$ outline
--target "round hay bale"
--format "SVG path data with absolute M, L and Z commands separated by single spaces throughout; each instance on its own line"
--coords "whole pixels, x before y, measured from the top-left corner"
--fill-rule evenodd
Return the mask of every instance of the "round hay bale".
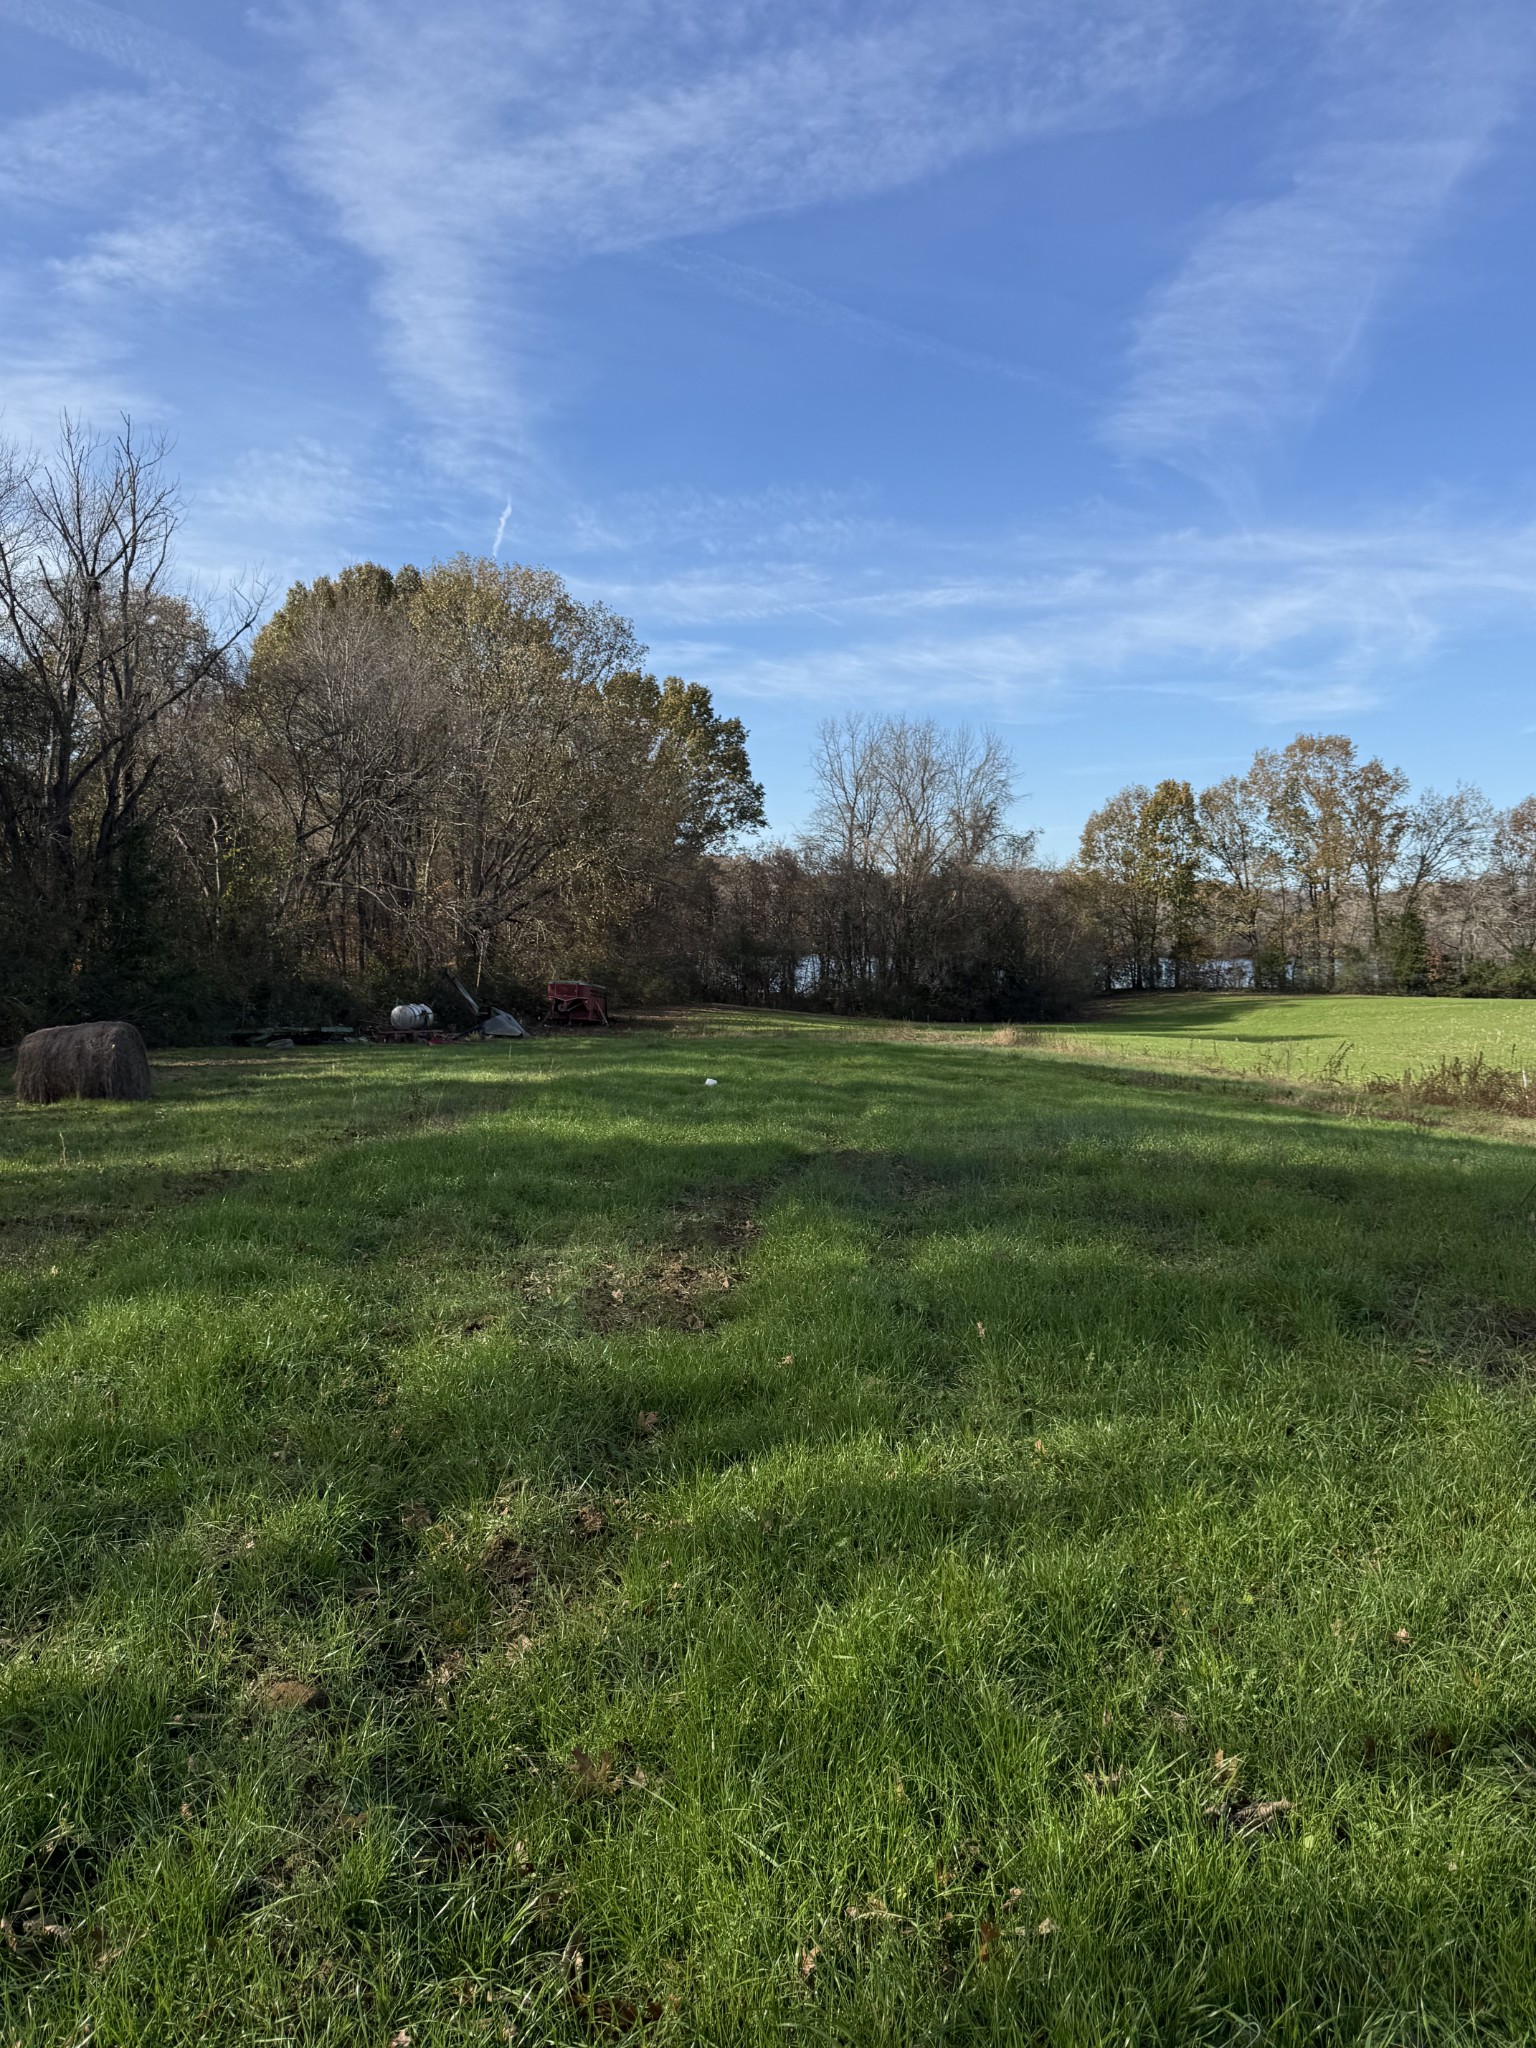
M 46 1104 L 70 1097 L 140 1100 L 152 1097 L 153 1085 L 146 1049 L 139 1031 L 130 1023 L 120 1020 L 46 1028 L 24 1037 L 17 1054 L 16 1095 L 20 1102 Z

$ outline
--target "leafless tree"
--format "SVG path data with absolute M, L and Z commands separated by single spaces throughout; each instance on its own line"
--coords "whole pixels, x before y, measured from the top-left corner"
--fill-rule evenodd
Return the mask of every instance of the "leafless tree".
M 138 441 L 129 422 L 109 440 L 66 420 L 50 460 L 0 447 L 0 835 L 15 901 L 34 938 L 61 964 L 77 957 L 121 888 L 125 857 L 156 815 L 168 736 L 177 715 L 222 678 L 255 613 L 255 599 L 233 598 L 218 622 L 170 587 L 171 550 L 180 512 L 176 489 L 165 473 L 163 443 Z
M 1536 797 L 1529 797 L 1498 815 L 1493 822 L 1491 849 L 1491 880 L 1495 901 L 1494 914 L 1502 943 L 1509 952 L 1536 951 Z
M 804 852 L 820 879 L 821 933 L 816 950 L 838 999 L 853 1004 L 933 985 L 946 944 L 963 925 L 978 875 L 1002 849 L 1013 792 L 1013 766 L 996 736 L 939 728 L 934 722 L 887 718 L 851 718 L 821 726 L 814 763 L 817 797 Z
M 1396 860 L 1396 880 L 1404 906 L 1417 909 L 1427 889 L 1436 884 L 1483 867 L 1488 859 L 1494 834 L 1494 819 L 1485 797 L 1471 786 L 1462 783 L 1449 793 L 1426 791 L 1406 809 Z
M 271 857 L 273 918 L 282 929 L 309 917 L 323 933 L 330 960 L 341 974 L 367 965 L 378 928 L 391 932 L 428 885 L 437 848 L 436 798 L 451 769 L 449 702 L 431 663 L 422 662 L 403 608 L 351 603 L 313 608 L 297 619 L 273 658 L 260 662 L 232 706 L 230 774 L 247 799 L 248 819 L 264 821 Z

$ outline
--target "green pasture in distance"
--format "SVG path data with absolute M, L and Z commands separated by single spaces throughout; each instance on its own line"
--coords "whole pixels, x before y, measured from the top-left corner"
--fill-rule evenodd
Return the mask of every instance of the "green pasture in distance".
M 1518 1070 L 1526 1061 L 1536 1071 L 1536 1003 L 1512 999 L 1373 996 L 1295 996 L 1233 993 L 1127 995 L 1099 1002 L 1085 1021 L 1030 1028 L 1041 1047 L 1168 1068 L 1232 1072 L 1296 1080 L 1327 1078 L 1358 1082 L 1436 1065 L 1443 1058 L 1469 1059 L 1479 1053 L 1493 1066 Z
M 0 2042 L 125 2044 L 798 2043 L 1513 2043 L 1536 2031 L 1536 1152 L 1504 1137 L 1332 1115 L 1136 1072 L 1114 1057 L 1041 1058 L 989 1035 L 740 1029 L 716 1018 L 707 1037 L 649 1031 L 472 1047 L 163 1055 L 154 1103 L 0 1111 Z M 1515 1004 L 1332 1004 L 1382 1017 L 1498 1019 Z M 1325 1008 L 1204 997 L 1187 1016 L 1297 1018 Z

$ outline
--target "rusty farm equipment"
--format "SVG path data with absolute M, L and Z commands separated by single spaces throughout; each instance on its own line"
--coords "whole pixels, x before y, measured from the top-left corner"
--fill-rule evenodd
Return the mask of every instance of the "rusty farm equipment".
M 545 1023 L 552 1028 L 571 1026 L 607 1026 L 609 1022 L 606 1009 L 606 989 L 600 986 L 578 981 L 553 981 L 547 984 L 548 1004 Z

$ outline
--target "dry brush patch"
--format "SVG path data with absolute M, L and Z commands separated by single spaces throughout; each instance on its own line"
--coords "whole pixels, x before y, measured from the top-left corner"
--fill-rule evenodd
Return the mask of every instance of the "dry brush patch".
M 1399 1077 L 1380 1077 L 1365 1081 L 1361 1092 L 1372 1105 L 1389 1103 L 1411 1109 L 1438 1108 L 1478 1110 L 1520 1119 L 1536 1118 L 1536 1081 L 1525 1067 L 1509 1069 L 1493 1063 L 1480 1051 L 1468 1057 L 1444 1056 L 1432 1067 L 1410 1069 Z

